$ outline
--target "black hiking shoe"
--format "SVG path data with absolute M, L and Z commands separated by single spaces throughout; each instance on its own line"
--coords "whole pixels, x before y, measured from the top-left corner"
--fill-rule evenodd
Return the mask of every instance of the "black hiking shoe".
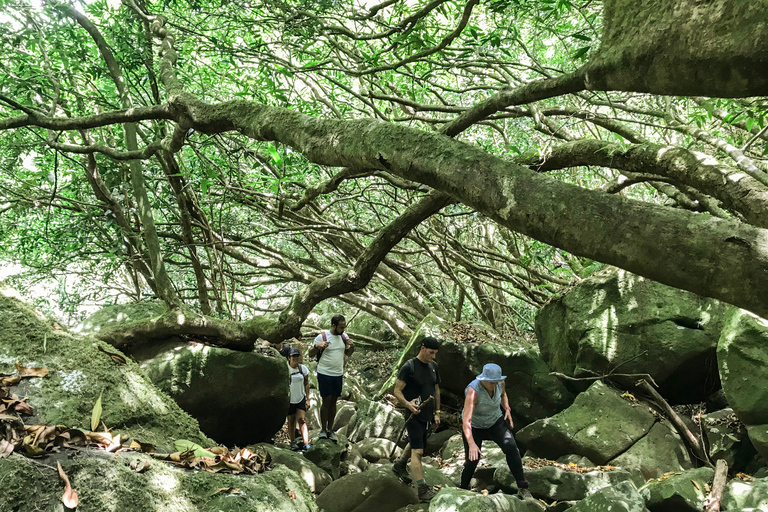
M 528 488 L 520 488 L 518 492 L 518 497 L 523 500 L 529 499 L 533 498 L 531 493 Z
M 428 485 L 418 485 L 418 497 L 421 503 L 425 503 L 429 502 L 437 493 L 433 487 Z
M 401 465 L 396 462 L 393 465 L 393 472 L 403 483 L 408 484 L 412 483 L 412 478 L 410 477 L 407 469 L 405 464 Z

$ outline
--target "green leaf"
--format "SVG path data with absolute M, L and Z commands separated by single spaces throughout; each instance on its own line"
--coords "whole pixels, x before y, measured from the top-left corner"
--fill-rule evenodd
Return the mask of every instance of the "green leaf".
M 102 410 L 102 400 L 103 390 L 99 396 L 94 406 L 92 411 L 91 422 L 91 431 L 96 431 L 100 422 L 101 418 Z
M 591 46 L 588 46 L 580 48 L 573 53 L 572 58 L 575 60 L 579 59 L 583 59 L 587 53 L 591 48 Z
M 216 455 L 211 452 L 206 450 L 201 446 L 191 441 L 182 439 L 174 441 L 174 448 L 178 451 L 182 452 L 187 451 L 193 451 L 196 457 L 208 457 L 215 458 Z

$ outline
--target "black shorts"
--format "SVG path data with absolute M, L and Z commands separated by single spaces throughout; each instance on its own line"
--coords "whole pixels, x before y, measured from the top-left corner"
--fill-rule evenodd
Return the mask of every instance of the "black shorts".
M 337 397 L 341 396 L 343 377 L 341 376 L 330 376 L 319 373 L 317 375 L 319 392 L 322 397 L 332 396 Z
M 289 416 L 295 414 L 298 409 L 305 411 L 306 411 L 306 397 L 299 402 L 297 403 L 292 403 L 289 405 L 289 409 L 287 415 Z
M 411 449 L 424 449 L 426 446 L 427 434 L 429 426 L 429 422 L 420 420 L 416 415 L 408 423 L 406 426 L 410 442 Z

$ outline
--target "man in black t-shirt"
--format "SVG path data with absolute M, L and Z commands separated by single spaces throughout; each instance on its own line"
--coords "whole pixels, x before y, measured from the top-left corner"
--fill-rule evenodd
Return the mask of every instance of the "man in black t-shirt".
M 417 488 L 420 501 L 427 502 L 436 494 L 433 488 L 426 484 L 422 465 L 423 451 L 426 445 L 427 431 L 431 422 L 440 424 L 440 394 L 439 387 L 440 379 L 437 365 L 434 360 L 440 345 L 434 337 L 426 337 L 422 339 L 419 354 L 405 363 L 400 370 L 395 386 L 394 395 L 411 413 L 411 418 L 406 425 L 410 441 L 393 467 L 394 473 L 406 483 L 412 482 L 406 467 L 410 452 L 411 469 L 417 481 Z M 427 401 L 430 395 L 434 400 Z

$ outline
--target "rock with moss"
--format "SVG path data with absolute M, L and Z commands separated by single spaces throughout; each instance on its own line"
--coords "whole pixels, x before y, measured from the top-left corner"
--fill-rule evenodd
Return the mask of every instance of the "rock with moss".
M 604 464 L 624 452 L 648 433 L 655 422 L 655 418 L 646 407 L 635 407 L 621 397 L 619 392 L 597 380 L 586 392 L 579 394 L 573 404 L 567 409 L 552 417 L 537 421 L 520 430 L 516 436 L 518 443 L 529 449 L 538 456 L 553 459 L 569 454 L 585 456 L 597 464 Z
M 75 327 L 74 331 L 84 334 L 95 335 L 103 331 L 118 329 L 124 329 L 132 325 L 136 325 L 164 315 L 169 311 L 165 303 L 161 301 L 142 301 L 142 302 L 122 304 L 103 307 L 85 319 Z
M 349 439 L 355 443 L 363 439 L 373 437 L 387 439 L 393 442 L 398 442 L 398 436 L 402 430 L 405 423 L 403 415 L 391 406 L 363 398 L 358 401 L 358 408 L 356 414 L 356 420 L 349 430 Z
M 637 441 L 632 447 L 608 463 L 612 465 L 633 470 L 641 474 L 644 479 L 657 478 L 669 472 L 677 472 L 686 470 L 695 467 L 686 447 L 679 435 L 668 422 L 658 422 L 652 426 L 648 434 Z
M 718 301 L 660 284 L 622 270 L 606 270 L 592 276 L 541 309 L 536 317 L 536 333 L 542 356 L 551 370 L 571 376 L 582 374 L 576 370 L 582 368 L 599 375 L 612 372 L 626 374 L 650 374 L 658 384 L 660 393 L 672 403 L 699 403 L 719 385 L 715 353 L 725 313 L 730 307 Z M 625 379 L 624 385 L 632 385 L 636 377 Z
M 50 371 L 45 378 L 24 379 L 10 390 L 21 396 L 26 396 L 35 413 L 34 417 L 25 419 L 26 424 L 40 423 L 59 424 L 91 431 L 92 410 L 100 396 L 102 409 L 98 429 L 106 425 L 113 433 L 155 445 L 161 451 L 173 451 L 173 439 L 188 439 L 204 446 L 211 446 L 215 444 L 200 431 L 198 423 L 185 412 L 165 393 L 156 388 L 136 363 L 109 345 L 90 337 L 55 329 L 28 305 L 16 299 L 0 294 L 0 324 L 4 338 L 0 346 L 0 372 L 13 373 L 15 363 L 28 367 L 43 367 Z
M 765 404 L 768 403 L 768 344 L 768 321 L 744 310 L 734 310 L 727 320 L 719 342 L 717 352 L 721 381 L 729 403 L 738 417 L 746 426 L 752 443 L 763 458 L 768 458 L 768 409 Z
M 748 511 L 761 512 L 768 510 L 768 478 L 757 478 L 752 481 L 746 482 L 734 477 L 726 486 L 721 503 L 721 510 L 728 512 L 746 512 Z
M 451 512 L 455 511 L 470 512 L 542 512 L 547 508 L 540 502 L 532 499 L 522 500 L 516 496 L 500 493 L 486 495 L 461 489 L 451 488 L 441 489 L 432 500 L 429 508 L 430 512 Z
M 202 430 L 217 441 L 228 446 L 242 446 L 267 440 L 283 426 L 289 405 L 289 370 L 285 359 L 272 349 L 259 347 L 253 352 L 244 352 L 209 346 L 203 344 L 169 340 L 165 342 L 145 346 L 139 351 L 134 352 L 148 376 L 156 386 L 170 395 L 182 408 L 199 421 Z
M 261 443 L 249 448 L 256 453 L 264 451 L 268 453 L 271 457 L 273 464 L 277 465 L 281 465 L 296 472 L 307 484 L 312 492 L 318 494 L 324 490 L 333 480 L 330 474 L 305 457 L 301 453 L 282 448 L 266 443 Z
M 640 494 L 645 498 L 647 508 L 653 512 L 697 512 L 703 509 L 705 500 L 707 496 L 706 488 L 714 476 L 714 469 L 707 467 L 702 467 L 674 474 L 665 478 L 657 479 L 651 481 L 639 489 Z
M 572 507 L 567 510 L 570 512 L 649 512 L 646 507 L 644 498 L 639 493 L 635 485 L 632 482 L 626 481 L 613 486 L 606 487 L 589 496 Z
M 277 512 L 315 512 L 317 508 L 308 485 L 297 473 L 284 467 L 277 467 L 259 475 L 237 475 L 196 471 L 152 459 L 145 455 L 124 453 L 119 457 L 103 452 L 99 455 L 63 457 L 61 463 L 78 495 L 78 510 L 89 511 L 121 510 L 135 512 L 206 512 L 267 510 Z M 0 461 L 0 480 L 3 484 L 3 491 L 0 495 L 0 510 L 22 512 L 53 510 L 60 506 L 63 488 L 54 463 L 46 464 L 15 455 Z M 151 464 L 145 472 L 138 473 L 128 465 L 134 460 Z
M 541 466 L 533 469 L 525 468 L 525 474 L 530 486 L 529 489 L 534 497 L 551 501 L 574 501 L 581 500 L 603 488 L 612 486 L 625 481 L 630 481 L 634 483 L 643 483 L 644 481 L 633 476 L 630 472 L 619 469 L 610 470 L 570 471 L 553 466 Z M 519 490 L 515 480 L 505 463 L 505 465 L 499 467 L 494 474 L 494 480 L 504 492 L 515 493 Z

